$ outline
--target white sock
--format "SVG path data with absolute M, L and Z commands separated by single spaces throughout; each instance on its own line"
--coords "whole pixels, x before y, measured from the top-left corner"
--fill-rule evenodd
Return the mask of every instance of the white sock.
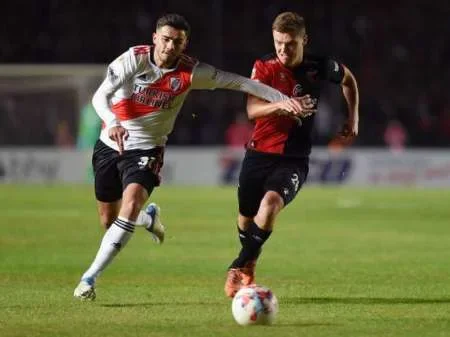
M 99 249 L 93 262 L 87 271 L 83 274 L 82 279 L 88 278 L 94 281 L 98 276 L 110 263 L 118 253 L 127 243 L 131 237 L 134 231 L 134 222 L 128 220 L 123 218 L 119 217 L 113 223 L 104 235 Z
M 148 227 L 151 223 L 153 219 L 152 218 L 150 215 L 145 212 L 141 210 L 136 220 L 136 221 L 135 225 L 138 226 Z

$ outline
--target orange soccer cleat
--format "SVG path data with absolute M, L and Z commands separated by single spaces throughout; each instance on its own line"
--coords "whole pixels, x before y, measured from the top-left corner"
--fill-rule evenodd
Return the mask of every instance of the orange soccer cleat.
M 226 296 L 233 298 L 232 297 L 238 292 L 241 287 L 250 285 L 254 283 L 255 277 L 255 272 L 256 260 L 248 262 L 243 268 L 231 268 L 228 270 L 227 277 L 225 284 L 224 289 Z
M 242 274 L 241 269 L 237 268 L 232 268 L 227 271 L 227 276 L 224 288 L 225 293 L 227 297 L 233 298 L 234 296 L 242 286 Z
M 243 269 L 242 267 L 241 270 L 241 281 L 242 285 L 247 286 L 254 283 L 255 278 L 255 274 L 256 260 L 252 260 L 252 261 L 247 262 Z

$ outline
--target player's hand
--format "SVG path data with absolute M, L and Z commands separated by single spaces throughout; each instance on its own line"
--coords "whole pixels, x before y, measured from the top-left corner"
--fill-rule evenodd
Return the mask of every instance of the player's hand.
M 354 121 L 347 121 L 343 126 L 342 130 L 333 138 L 329 144 L 329 148 L 332 150 L 339 150 L 352 144 L 355 138 L 357 137 L 358 133 L 358 123 Z
M 119 155 L 123 155 L 122 154 L 124 150 L 124 141 L 128 138 L 129 134 L 127 130 L 121 126 L 114 126 L 109 129 L 108 134 L 110 139 L 114 141 L 118 144 L 119 151 Z
M 280 114 L 295 117 L 306 117 L 317 111 L 314 108 L 314 103 L 309 95 L 305 95 L 305 96 L 293 98 L 279 102 Z
M 312 98 L 309 94 L 302 96 L 293 98 L 293 100 L 295 100 L 299 103 L 301 107 L 301 111 L 299 112 L 294 112 L 295 117 L 296 116 L 303 117 L 301 118 L 307 117 L 317 112 L 317 108 L 316 106 L 317 100 Z

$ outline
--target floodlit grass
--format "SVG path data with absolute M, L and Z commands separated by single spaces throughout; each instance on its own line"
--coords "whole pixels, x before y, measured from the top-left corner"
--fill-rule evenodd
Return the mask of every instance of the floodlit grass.
M 93 194 L 91 186 L 32 186 L 0 185 L 0 337 L 65 336 L 196 336 L 259 336 L 396 336 L 450 336 L 450 190 L 393 189 L 305 188 L 279 218 L 274 233 L 266 245 L 257 269 L 257 282 L 273 289 L 280 302 L 280 312 L 274 325 L 269 327 L 240 327 L 232 320 L 230 300 L 224 296 L 223 285 L 226 268 L 239 249 L 235 231 L 236 195 L 234 188 L 180 188 L 165 186 L 155 192 L 152 199 L 160 204 L 164 222 L 169 230 L 163 246 L 154 245 L 146 231 L 139 227 L 128 245 L 98 280 L 96 301 L 91 303 L 79 302 L 72 297 L 73 290 L 97 251 L 102 232 L 98 224 Z

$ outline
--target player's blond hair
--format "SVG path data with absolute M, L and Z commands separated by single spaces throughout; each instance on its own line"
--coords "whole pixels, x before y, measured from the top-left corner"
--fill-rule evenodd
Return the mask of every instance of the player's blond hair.
M 305 21 L 303 17 L 298 14 L 294 12 L 283 12 L 276 17 L 272 25 L 272 30 L 282 33 L 291 33 L 298 34 L 306 31 Z

